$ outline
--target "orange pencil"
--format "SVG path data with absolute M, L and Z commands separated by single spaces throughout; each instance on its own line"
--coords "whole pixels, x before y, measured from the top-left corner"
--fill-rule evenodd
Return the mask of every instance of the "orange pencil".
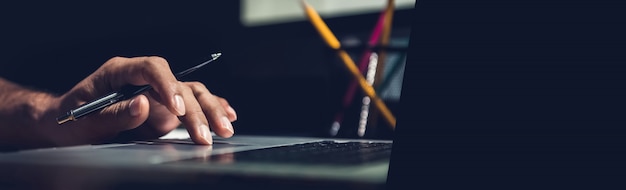
M 329 47 L 337 51 L 339 56 L 350 73 L 358 82 L 361 88 L 364 92 L 370 98 L 391 127 L 395 128 L 396 123 L 396 119 L 383 101 L 378 97 L 374 88 L 370 85 L 369 85 L 364 77 L 360 72 L 352 59 L 345 50 L 341 49 L 339 41 L 314 9 L 303 0 L 302 1 L 303 6 L 304 4 L 304 9 L 307 16 L 318 32 L 325 41 Z

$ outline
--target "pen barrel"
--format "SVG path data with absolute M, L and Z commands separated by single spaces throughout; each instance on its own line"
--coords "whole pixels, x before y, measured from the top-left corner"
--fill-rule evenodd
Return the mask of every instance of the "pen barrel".
M 139 86 L 128 85 L 123 87 L 119 92 L 113 92 L 99 98 L 93 101 L 84 104 L 75 109 L 69 111 L 63 115 L 57 117 L 57 123 L 61 124 L 68 121 L 72 121 L 96 111 L 98 111 L 118 102 L 130 98 L 139 94 L 152 88 L 149 85 Z
M 120 101 L 122 101 L 135 96 L 148 90 L 152 89 L 152 87 L 148 85 L 139 86 L 131 85 L 125 85 L 120 91 L 111 93 L 101 97 L 91 102 L 85 104 L 76 109 L 72 110 L 73 114 L 76 119 L 88 114 L 105 108 Z
M 79 118 L 95 111 L 96 111 L 100 110 L 117 102 L 124 98 L 124 93 L 114 92 L 97 99 L 94 101 L 85 104 L 71 111 L 73 115 L 74 118 Z

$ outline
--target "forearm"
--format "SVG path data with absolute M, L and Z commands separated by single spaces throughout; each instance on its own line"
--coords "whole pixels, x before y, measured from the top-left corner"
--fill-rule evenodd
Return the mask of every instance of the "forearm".
M 55 111 L 55 97 L 53 94 L 37 91 L 20 86 L 2 78 L 0 78 L 0 146 L 11 146 L 16 144 L 20 144 L 24 141 L 28 141 L 29 137 L 24 137 L 27 135 L 31 137 L 39 135 L 33 132 L 35 128 L 42 127 L 42 120 L 48 119 L 51 112 Z

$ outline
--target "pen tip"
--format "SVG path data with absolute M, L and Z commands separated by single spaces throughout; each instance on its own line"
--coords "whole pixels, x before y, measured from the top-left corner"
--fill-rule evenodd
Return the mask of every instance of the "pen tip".
M 220 55 L 221 57 L 221 53 L 215 53 L 211 55 L 212 59 L 216 60 L 214 59 L 217 59 Z

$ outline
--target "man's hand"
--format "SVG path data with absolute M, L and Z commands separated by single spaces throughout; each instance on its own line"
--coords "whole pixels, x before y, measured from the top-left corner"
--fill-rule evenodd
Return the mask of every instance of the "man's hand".
M 131 58 L 115 57 L 104 63 L 100 68 L 84 79 L 63 95 L 56 97 L 48 96 L 42 101 L 47 103 L 28 105 L 36 107 L 28 110 L 36 110 L 36 113 L 29 113 L 37 122 L 32 126 L 6 127 L 0 124 L 0 130 L 13 132 L 19 139 L 13 139 L 10 144 L 20 145 L 20 141 L 29 147 L 62 146 L 95 143 L 118 137 L 120 133 L 124 131 L 124 138 L 156 138 L 170 132 L 181 124 L 187 129 L 192 140 L 198 144 L 212 144 L 211 130 L 221 137 L 231 137 L 234 132 L 231 122 L 237 119 L 236 113 L 226 100 L 213 94 L 201 82 L 182 82 L 177 80 L 165 59 L 158 57 L 139 57 Z M 68 110 L 75 108 L 84 103 L 116 90 L 127 84 L 136 85 L 151 85 L 153 89 L 143 94 L 115 104 L 100 111 L 61 125 L 56 124 L 55 117 Z

